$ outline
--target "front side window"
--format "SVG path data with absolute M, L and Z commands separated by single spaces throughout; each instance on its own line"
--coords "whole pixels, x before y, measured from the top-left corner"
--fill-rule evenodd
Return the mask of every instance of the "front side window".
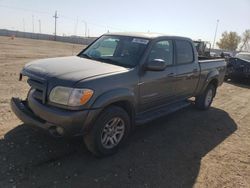
M 177 40 L 176 43 L 177 62 L 177 64 L 183 64 L 190 63 L 194 61 L 194 55 L 192 46 L 190 42 L 182 40 Z
M 160 59 L 165 61 L 167 64 L 168 65 L 172 65 L 173 63 L 173 45 L 171 40 L 164 40 L 162 41 L 156 42 L 152 48 L 150 52 L 148 61 L 152 61 L 156 59 Z
M 129 67 L 133 67 L 137 65 L 139 63 L 140 59 L 144 52 L 150 40 L 146 39 L 133 37 L 121 36 L 112 36 L 106 35 L 108 36 L 103 36 L 101 37 L 78 56 L 88 58 L 101 61 L 107 63 L 114 64 L 120 66 Z

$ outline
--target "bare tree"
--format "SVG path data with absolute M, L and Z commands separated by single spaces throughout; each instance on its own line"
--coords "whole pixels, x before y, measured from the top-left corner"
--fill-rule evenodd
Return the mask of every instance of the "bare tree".
M 229 32 L 229 34 L 227 31 L 223 32 L 220 40 L 220 41 L 216 43 L 219 47 L 221 49 L 229 50 L 231 51 L 235 51 L 238 47 L 239 44 L 241 40 L 241 37 L 235 32 Z
M 248 48 L 248 46 L 250 42 L 250 29 L 246 30 L 245 31 L 243 34 L 242 39 L 242 44 L 240 48 L 240 51 L 244 50 L 243 49 L 247 50 Z

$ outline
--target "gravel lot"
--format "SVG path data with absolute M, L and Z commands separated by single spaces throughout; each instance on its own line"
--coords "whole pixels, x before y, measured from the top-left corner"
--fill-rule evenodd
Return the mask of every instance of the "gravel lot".
M 0 187 L 91 187 L 190 187 L 250 187 L 250 83 L 245 82 L 241 83 L 231 82 L 225 83 L 219 89 L 211 110 L 202 112 L 190 107 L 173 114 L 137 128 L 131 135 L 127 143 L 116 155 L 102 159 L 96 159 L 88 152 L 82 142 L 82 138 L 64 139 L 55 139 L 38 130 L 34 130 L 21 123 L 10 110 L 9 101 L 12 96 L 25 97 L 28 87 L 25 81 L 18 82 L 19 72 L 24 64 L 34 59 L 58 56 L 65 56 L 75 54 L 84 46 L 56 42 L 42 41 L 26 39 L 18 39 L 12 40 L 7 37 L 0 37 L 0 143 Z

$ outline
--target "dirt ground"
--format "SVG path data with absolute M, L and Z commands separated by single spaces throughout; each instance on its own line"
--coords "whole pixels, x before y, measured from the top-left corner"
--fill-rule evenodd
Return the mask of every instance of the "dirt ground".
M 6 37 L 0 37 L 0 187 L 91 187 L 157 187 L 221 187 L 250 187 L 250 83 L 241 83 L 229 82 L 220 87 L 211 109 L 203 112 L 196 110 L 192 106 L 173 114 L 137 128 L 131 135 L 126 145 L 115 155 L 102 159 L 95 159 L 86 149 L 81 138 L 67 139 L 55 139 L 40 131 L 31 129 L 18 120 L 10 110 L 9 101 L 12 96 L 25 97 L 29 86 L 24 81 L 18 82 L 19 72 L 24 64 L 34 59 L 76 54 L 83 46 L 64 43 L 23 39 L 12 40 Z

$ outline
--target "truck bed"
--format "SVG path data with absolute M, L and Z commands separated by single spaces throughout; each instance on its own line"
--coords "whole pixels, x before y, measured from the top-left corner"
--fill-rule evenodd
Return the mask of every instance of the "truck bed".
M 218 86 L 222 84 L 224 80 L 224 78 L 226 71 L 226 63 L 225 59 L 220 59 L 216 58 L 218 59 L 211 59 L 203 60 L 199 60 L 200 70 L 200 77 L 198 85 L 198 90 L 196 91 L 202 91 L 202 89 L 204 86 L 206 82 L 207 78 L 210 74 L 215 74 L 219 75 L 217 79 L 218 79 Z
M 198 55 L 198 60 L 211 60 L 218 59 L 222 59 L 224 58 L 213 57 L 199 56 Z

